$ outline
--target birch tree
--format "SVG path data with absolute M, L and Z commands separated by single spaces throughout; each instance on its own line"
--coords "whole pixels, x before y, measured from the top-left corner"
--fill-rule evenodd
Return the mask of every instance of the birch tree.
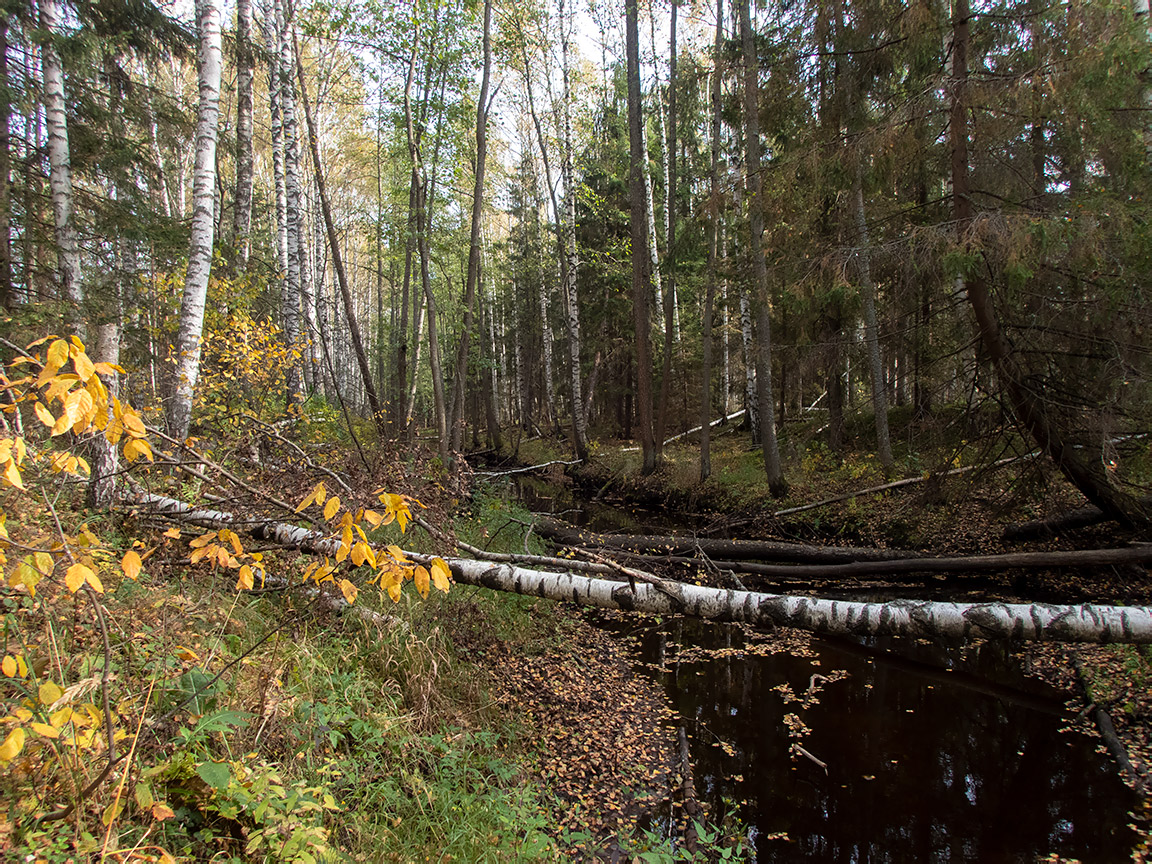
M 54 41 L 60 34 L 62 11 L 58 0 L 42 0 L 40 5 L 41 25 L 47 35 L 41 51 L 41 66 L 45 120 L 48 137 L 48 152 L 50 168 L 50 186 L 58 256 L 57 267 L 60 283 L 60 296 L 68 306 L 66 314 L 67 323 L 82 335 L 85 329 L 83 311 L 83 291 L 80 258 L 73 213 L 74 205 L 73 186 L 62 59 Z
M 178 334 L 175 349 L 176 369 L 165 405 L 169 434 L 179 440 L 186 438 L 190 427 L 194 391 L 199 375 L 202 333 L 209 275 L 211 270 L 214 232 L 214 195 L 216 176 L 216 156 L 220 87 L 222 69 L 221 12 L 218 0 L 196 0 L 195 6 L 199 44 L 197 56 L 197 74 L 199 90 L 193 182 L 193 210 L 188 263 L 180 310 Z
M 246 271 L 250 250 L 250 237 L 254 165 L 253 143 L 254 77 L 254 54 L 252 44 L 253 19 L 252 0 L 237 0 L 236 9 L 237 19 L 236 38 L 237 76 L 236 167 L 233 230 L 233 246 L 236 270 Z

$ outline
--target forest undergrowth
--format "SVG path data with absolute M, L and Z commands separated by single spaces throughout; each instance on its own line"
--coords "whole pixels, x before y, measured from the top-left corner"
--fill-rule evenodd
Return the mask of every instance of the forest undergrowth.
M 506 487 L 479 482 L 462 463 L 450 474 L 437 457 L 412 447 L 382 445 L 357 423 L 358 448 L 335 411 L 311 404 L 288 422 L 258 410 L 203 411 L 194 441 L 179 446 L 148 425 L 149 416 L 108 395 L 101 380 L 115 371 L 90 362 L 79 340 L 33 345 L 19 375 L 10 367 L 0 451 L 5 568 L 0 731 L 0 853 L 10 861 L 327 861 L 738 860 L 746 854 L 736 824 L 695 824 L 696 849 L 687 847 L 672 722 L 659 689 L 634 674 L 624 648 L 561 605 L 442 582 L 444 572 L 409 560 L 403 551 L 447 555 L 450 537 L 496 552 L 546 551 Z M 738 524 L 763 535 L 929 547 L 951 533 L 951 548 L 970 551 L 994 543 L 992 514 L 1037 512 L 1064 502 L 1036 499 L 1026 471 L 978 473 L 958 485 L 841 501 L 817 516 L 773 520 L 755 486 L 755 456 L 734 435 L 717 448 L 717 484 L 691 481 L 689 447 L 670 448 L 656 479 L 634 480 L 626 448 L 600 445 L 590 468 L 552 479 L 597 486 L 600 495 L 693 505 L 702 525 Z M 1123 647 L 1091 649 L 1085 698 L 1110 710 L 1142 776 L 1148 762 L 1148 653 Z M 792 503 L 874 484 L 879 470 L 865 454 L 834 457 L 813 441 L 794 448 Z M 339 540 L 335 562 L 241 535 L 244 524 L 271 518 L 303 521 Z M 237 514 L 236 530 L 177 524 L 132 501 L 144 491 Z M 110 511 L 88 507 L 86 473 L 105 441 L 118 450 L 126 498 Z M 954 466 L 988 459 L 989 446 L 968 450 L 953 443 L 929 458 Z M 565 455 L 557 443 L 524 442 L 521 462 Z M 1145 586 L 1113 581 L 1113 596 L 1146 603 Z M 1052 660 L 1050 677 L 1063 685 L 1071 655 Z M 437 537 L 411 526 L 417 516 L 438 530 Z M 1017 576 L 997 591 L 1021 588 Z
M 91 363 L 80 341 L 54 340 L 29 348 L 22 379 L 9 369 L 2 458 L 3 643 L 0 647 L 0 858 L 23 861 L 535 861 L 642 855 L 645 862 L 730 858 L 739 847 L 721 843 L 698 854 L 678 847 L 671 833 L 668 753 L 658 736 L 634 754 L 610 743 L 590 748 L 579 726 L 594 717 L 638 726 L 660 718 L 660 693 L 631 675 L 619 649 L 576 650 L 587 642 L 587 625 L 556 605 L 439 582 L 444 573 L 409 562 L 402 551 L 450 552 L 408 521 L 418 513 L 442 530 L 501 551 L 541 542 L 509 519 L 509 501 L 469 494 L 463 480 L 417 449 L 372 445 L 373 460 L 362 460 L 335 412 L 311 405 L 288 424 L 250 410 L 204 411 L 194 439 L 181 448 L 148 425 L 149 419 L 102 389 L 115 370 Z M 334 562 L 244 536 L 243 526 L 272 516 L 310 523 L 343 538 Z M 237 514 L 236 530 L 177 524 L 131 501 L 145 491 Z M 107 442 L 117 449 L 125 498 L 109 511 L 86 503 L 88 466 Z M 518 690 L 514 682 L 564 679 L 579 700 Z M 638 709 L 621 711 L 621 695 Z

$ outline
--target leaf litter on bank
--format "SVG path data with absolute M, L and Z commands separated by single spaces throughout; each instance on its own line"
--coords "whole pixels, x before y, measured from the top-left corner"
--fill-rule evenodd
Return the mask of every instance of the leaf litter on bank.
M 522 718 L 536 742 L 534 761 L 536 779 L 558 802 L 554 817 L 557 840 L 566 833 L 594 837 L 594 848 L 569 848 L 568 854 L 594 857 L 611 849 L 617 837 L 629 834 L 648 819 L 668 809 L 677 772 L 672 769 L 675 749 L 674 712 L 669 708 L 658 685 L 633 672 L 626 645 L 580 619 L 572 619 L 572 638 L 543 654 L 529 657 L 514 644 L 499 642 L 483 654 L 483 663 L 490 671 L 490 686 L 494 701 L 510 713 Z

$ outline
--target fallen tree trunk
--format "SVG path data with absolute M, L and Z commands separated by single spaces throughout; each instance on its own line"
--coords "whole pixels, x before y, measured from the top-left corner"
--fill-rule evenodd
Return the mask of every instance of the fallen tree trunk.
M 1085 527 L 1109 521 L 1111 517 L 1105 514 L 1096 505 L 1090 505 L 1043 519 L 1029 521 L 1009 526 L 1002 532 L 1002 540 L 1006 542 L 1018 542 L 1036 539 L 1049 539 L 1064 531 Z
M 830 504 L 837 503 L 868 495 L 920 484 L 936 479 L 961 475 L 975 471 L 999 468 L 1037 455 L 1037 450 L 1021 456 L 1006 457 L 988 465 L 978 465 L 961 467 L 942 472 L 898 480 L 831 497 L 807 504 L 775 511 L 772 515 L 778 517 L 804 512 L 822 507 Z
M 942 558 L 912 558 L 897 560 L 860 561 L 841 564 L 767 564 L 727 561 L 712 561 L 716 567 L 773 578 L 790 578 L 801 579 L 851 577 L 880 575 L 886 577 L 912 573 L 955 573 L 1005 570 L 1012 568 L 1057 568 L 1152 563 L 1152 544 L 1126 548 L 1041 552 L 1028 552 Z M 680 563 L 704 563 L 697 559 L 669 556 L 662 559 Z M 643 555 L 643 560 L 661 560 L 661 556 Z
M 832 564 L 845 564 L 862 561 L 878 561 L 883 562 L 920 557 L 922 553 L 901 550 L 829 546 L 825 547 L 774 541 L 748 541 L 693 537 L 605 534 L 583 531 L 548 517 L 537 517 L 536 530 L 542 536 L 570 546 L 601 549 L 616 549 L 655 555 L 692 555 L 697 554 L 749 561 L 785 561 Z
M 787 626 L 836 635 L 866 636 L 885 635 L 966 638 L 1003 638 L 1076 642 L 1152 644 L 1152 607 L 946 602 L 896 600 L 880 603 L 862 603 L 807 597 L 715 589 L 660 580 L 660 586 L 642 582 L 634 585 L 566 573 L 552 573 L 474 560 L 446 558 L 457 582 L 588 606 L 658 614 L 681 614 L 717 621 L 740 622 L 762 627 Z M 147 493 L 136 493 L 130 502 L 176 519 L 208 527 L 233 526 L 266 540 L 323 554 L 334 553 L 339 541 L 300 527 L 270 521 L 244 523 L 231 513 L 196 508 L 177 500 Z M 414 560 L 429 561 L 429 556 L 405 553 Z

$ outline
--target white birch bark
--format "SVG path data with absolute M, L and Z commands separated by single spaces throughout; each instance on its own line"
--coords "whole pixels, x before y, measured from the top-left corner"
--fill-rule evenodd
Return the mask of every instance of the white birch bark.
M 538 299 L 541 319 L 541 328 L 545 405 L 545 416 L 543 425 L 554 427 L 556 423 L 555 392 L 553 373 L 553 359 L 552 332 L 549 316 L 547 282 L 544 273 L 544 268 L 540 267 Z
M 759 627 L 791 626 L 829 635 L 939 637 L 1140 644 L 1152 644 L 1152 606 L 1065 605 L 992 602 L 975 603 L 894 599 L 886 602 L 856 602 L 795 595 L 784 595 L 711 588 L 661 580 L 657 584 L 617 582 L 569 573 L 543 572 L 509 564 L 445 557 L 457 582 L 580 605 L 661 615 L 677 614 L 717 621 L 739 622 Z M 239 521 L 233 513 L 197 508 L 178 500 L 140 492 L 130 498 L 131 505 L 147 508 L 183 522 L 210 528 L 233 526 L 265 540 L 334 557 L 341 540 L 287 523 Z M 430 557 L 406 552 L 406 556 L 425 563 Z
M 52 41 L 59 31 L 61 23 L 61 10 L 57 0 L 42 0 L 40 5 L 41 23 L 48 36 L 42 47 L 41 66 L 50 173 L 50 186 L 58 251 L 58 269 L 62 299 L 68 304 L 67 323 L 82 335 L 84 330 L 82 277 L 76 229 L 73 220 L 73 191 L 62 60 Z
M 187 436 L 191 420 L 194 389 L 198 379 L 201 351 L 201 338 L 208 282 L 212 263 L 214 228 L 213 214 L 216 173 L 216 155 L 222 58 L 221 37 L 221 13 L 218 0 L 195 0 L 199 42 L 197 62 L 199 93 L 193 184 L 193 207 L 189 259 L 181 305 L 177 342 L 175 347 L 176 371 L 173 387 L 165 406 L 168 428 L 172 437 L 182 440 Z
M 276 4 L 270 2 L 264 24 L 264 31 L 268 60 L 268 91 L 270 115 L 270 127 L 275 208 L 275 239 L 279 271 L 278 280 L 285 280 L 288 268 L 287 210 L 283 129 L 281 109 L 281 73 L 280 64 L 281 48 L 280 43 L 282 34 L 277 25 Z
M 562 176 L 564 187 L 564 254 L 567 260 L 565 292 L 567 301 L 567 317 L 569 341 L 572 419 L 575 450 L 579 458 L 586 458 L 588 449 L 587 434 L 587 420 L 581 395 L 581 350 L 580 321 L 577 288 L 577 269 L 579 265 L 576 239 L 575 194 L 572 155 L 573 148 L 571 126 L 571 96 L 569 66 L 569 37 L 570 15 L 565 12 L 564 0 L 560 0 L 563 92 L 562 96 L 563 140 Z
M 1148 77 L 1149 70 L 1147 65 L 1143 71 L 1142 100 L 1144 104 L 1144 131 L 1143 135 L 1145 144 L 1146 158 L 1152 163 L 1152 85 Z M 1152 16 L 1150 10 L 1149 0 L 1132 0 L 1132 7 L 1134 16 L 1137 22 L 1141 26 L 1146 43 L 1152 46 Z
M 650 252 L 651 256 L 651 276 L 654 292 L 655 308 L 660 309 L 663 305 L 663 291 L 658 240 L 655 218 L 655 212 L 650 165 L 648 159 L 647 124 L 642 122 L 641 133 L 645 157 L 642 163 L 642 171 L 644 188 L 647 204 L 647 216 Z
M 236 269 L 241 272 L 247 269 L 249 253 L 254 165 L 253 142 L 253 107 L 254 57 L 252 45 L 253 16 L 252 0 L 237 0 L 236 8 L 237 16 L 236 34 L 237 78 L 236 172 L 234 200 L 233 243 Z
M 300 362 L 297 352 L 301 351 L 300 319 L 302 238 L 301 233 L 301 186 L 297 120 L 295 111 L 294 60 L 292 40 L 289 34 L 289 25 L 282 0 L 275 0 L 274 5 L 279 36 L 279 75 L 285 185 L 287 264 L 286 278 L 282 284 L 281 299 L 281 312 L 284 341 L 288 351 L 286 374 L 286 405 L 298 407 L 303 401 Z
M 742 344 L 745 373 L 745 406 L 747 410 L 753 440 L 760 440 L 760 418 L 758 394 L 756 383 L 751 311 L 747 291 L 741 287 L 739 301 Z

